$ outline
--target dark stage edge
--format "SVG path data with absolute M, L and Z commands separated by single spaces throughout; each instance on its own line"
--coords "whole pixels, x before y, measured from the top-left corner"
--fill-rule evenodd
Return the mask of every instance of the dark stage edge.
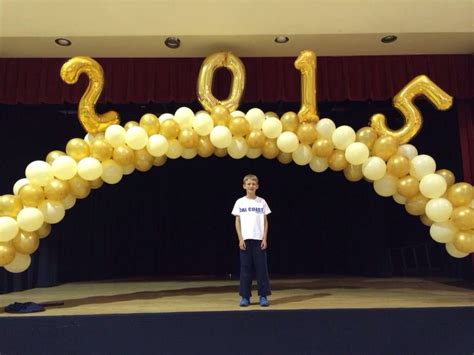
M 472 355 L 474 351 L 474 307 L 449 307 L 442 308 L 298 310 L 286 311 L 258 310 L 222 312 L 202 312 L 76 316 L 0 317 L 0 355 L 27 354 L 184 354 L 396 354 L 427 354 Z

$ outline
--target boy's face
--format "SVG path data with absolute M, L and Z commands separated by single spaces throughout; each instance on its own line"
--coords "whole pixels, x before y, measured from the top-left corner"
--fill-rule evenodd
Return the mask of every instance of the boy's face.
M 247 193 L 254 194 L 258 188 L 259 186 L 257 181 L 253 179 L 249 179 L 244 182 L 243 187 L 247 192 Z

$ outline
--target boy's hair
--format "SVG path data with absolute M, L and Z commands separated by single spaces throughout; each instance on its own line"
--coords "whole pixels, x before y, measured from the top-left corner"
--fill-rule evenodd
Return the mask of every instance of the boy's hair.
M 246 175 L 243 179 L 243 181 L 244 185 L 247 180 L 252 180 L 256 181 L 257 185 L 259 182 L 259 180 L 257 176 L 253 174 L 250 174 Z

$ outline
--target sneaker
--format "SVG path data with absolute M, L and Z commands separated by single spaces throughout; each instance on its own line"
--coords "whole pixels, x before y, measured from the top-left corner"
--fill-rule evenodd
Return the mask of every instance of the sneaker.
M 264 307 L 268 307 L 269 305 L 269 303 L 266 296 L 260 296 L 259 302 L 260 304 L 260 306 Z
M 240 307 L 245 307 L 249 306 L 249 299 L 242 297 L 240 301 Z

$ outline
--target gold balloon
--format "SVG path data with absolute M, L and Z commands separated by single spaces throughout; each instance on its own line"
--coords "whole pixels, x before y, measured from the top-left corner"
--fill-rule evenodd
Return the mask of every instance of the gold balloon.
M 397 153 L 398 148 L 398 144 L 397 139 L 388 135 L 384 135 L 386 136 L 379 137 L 375 142 L 372 148 L 372 155 L 377 156 L 384 160 L 384 161 L 388 161 L 390 157 Z
M 452 97 L 450 96 L 440 88 L 425 75 L 420 75 L 415 78 L 406 85 L 393 99 L 393 106 L 398 109 L 405 119 L 405 123 L 399 130 L 392 130 L 387 126 L 385 116 L 379 113 L 372 116 L 370 124 L 376 131 L 380 135 L 389 135 L 397 139 L 400 144 L 408 143 L 421 129 L 423 122 L 422 116 L 420 112 L 413 102 L 417 96 L 424 96 L 439 110 L 446 110 L 450 108 L 452 104 Z
M 316 56 L 314 52 L 309 50 L 305 50 L 300 52 L 298 57 L 294 64 L 296 69 L 298 69 L 301 73 L 301 107 L 298 113 L 299 123 L 309 122 L 316 123 L 319 119 L 317 112 L 316 103 Z
M 211 114 L 210 114 L 213 120 L 215 126 L 220 125 L 227 126 L 231 118 L 230 112 L 229 111 L 225 106 L 221 105 L 217 105 L 212 109 Z
M 245 86 L 245 68 L 240 59 L 230 52 L 218 52 L 206 58 L 202 63 L 198 77 L 197 86 L 198 98 L 202 106 L 207 112 L 211 113 L 214 107 L 218 105 L 221 105 L 227 108 L 230 112 L 234 111 L 238 108 Z M 212 93 L 212 84 L 214 75 L 216 70 L 223 67 L 227 69 L 232 73 L 232 80 L 230 92 L 228 98 L 222 101 L 215 98 Z
M 78 116 L 82 125 L 87 132 L 93 134 L 105 131 L 108 126 L 120 123 L 118 112 L 112 111 L 99 115 L 95 111 L 95 106 L 101 94 L 104 84 L 104 77 L 103 70 L 99 63 L 89 57 L 79 57 L 75 57 L 67 61 L 62 67 L 60 73 L 61 78 L 68 84 L 73 84 L 77 82 L 80 75 L 84 73 L 88 76 L 89 80 L 88 86 L 79 103 Z
M 297 135 L 301 143 L 306 144 L 312 144 L 316 141 L 317 135 L 317 131 L 314 123 L 303 123 L 298 127 L 297 131 Z
M 410 160 L 404 156 L 399 155 L 395 154 L 395 155 L 391 156 L 388 161 L 387 164 L 387 172 L 391 175 L 397 177 L 403 177 L 409 174 L 410 168 Z
M 153 162 L 153 166 L 159 167 L 165 164 L 167 160 L 167 156 L 165 155 L 157 157 L 156 156 Z
M 454 209 L 451 216 L 451 220 L 459 230 L 465 231 L 470 229 L 474 229 L 474 209 L 468 207 L 462 206 L 463 207 L 458 207 Z
M 373 146 L 378 137 L 377 133 L 373 128 L 369 127 L 361 127 L 356 133 L 356 141 L 359 142 L 364 143 L 370 150 Z
M 316 140 L 312 146 L 312 151 L 313 155 L 320 157 L 326 157 L 330 156 L 333 152 L 334 148 L 334 146 L 331 140 L 324 138 L 320 138 Z
M 51 165 L 55 159 L 59 157 L 60 156 L 64 156 L 67 154 L 63 152 L 58 150 L 54 150 L 49 153 L 48 154 L 46 157 L 46 162 Z
M 341 150 L 334 150 L 332 154 L 329 156 L 328 161 L 328 165 L 332 171 L 341 171 L 345 169 L 349 164 L 346 159 L 345 156 L 345 152 Z
M 102 178 L 97 178 L 97 179 L 90 181 L 91 185 L 91 189 L 97 190 L 98 189 L 102 187 L 103 184 L 104 186 L 104 180 L 100 179 Z
M 464 206 L 468 206 L 471 200 L 472 200 L 473 188 L 471 184 L 464 182 L 460 182 L 462 183 L 457 183 L 449 187 L 447 191 L 447 197 L 453 206 L 453 207 Z
M 362 165 L 355 165 L 349 164 L 344 170 L 344 175 L 346 179 L 352 182 L 356 182 L 361 180 L 364 177 L 362 171 Z
M 135 168 L 139 171 L 144 172 L 148 171 L 152 168 L 154 160 L 154 158 L 145 148 L 140 150 L 135 151 Z
M 203 137 L 199 137 L 197 149 L 198 156 L 206 158 L 209 157 L 213 154 L 214 154 L 215 148 L 213 144 L 211 142 L 209 136 L 205 136 Z
M 400 178 L 397 183 L 397 192 L 401 195 L 407 198 L 409 198 L 413 197 L 419 193 L 419 181 L 414 177 L 410 176 L 407 176 Z
M 91 157 L 95 158 L 101 162 L 107 160 L 111 158 L 113 152 L 113 148 L 105 139 L 101 138 L 94 140 L 90 147 L 90 153 Z
M 283 164 L 288 164 L 292 162 L 292 154 L 290 153 L 280 152 L 277 157 L 278 161 Z
M 436 171 L 437 174 L 442 176 L 446 181 L 447 185 L 448 188 L 453 185 L 455 181 L 455 177 L 453 173 L 450 170 L 446 169 L 441 169 Z
M 0 242 L 0 267 L 8 264 L 13 261 L 15 257 L 16 251 L 11 242 Z
M 276 113 L 272 111 L 267 111 L 269 112 L 265 112 L 265 116 L 268 117 L 273 117 L 279 119 L 279 117 Z
M 160 132 L 163 136 L 164 136 L 169 140 L 177 138 L 180 130 L 179 124 L 175 121 L 172 119 L 167 119 L 161 123 Z
M 424 214 L 420 216 L 420 219 L 422 223 L 426 226 L 430 227 L 433 223 L 433 221 L 425 214 Z
M 215 156 L 220 157 L 225 157 L 227 154 L 227 149 L 225 148 L 215 148 L 214 153 Z
M 261 130 L 254 130 L 249 133 L 249 134 L 246 139 L 249 148 L 261 148 L 264 146 L 266 138 L 264 134 Z
M 66 198 L 70 191 L 69 184 L 66 182 L 62 180 L 56 179 L 52 179 L 44 188 L 44 193 L 46 197 L 48 200 L 57 201 L 61 201 Z
M 184 129 L 180 131 L 178 139 L 179 143 L 185 148 L 195 148 L 198 146 L 199 140 L 199 135 L 192 129 Z
M 123 126 L 126 131 L 133 127 L 139 127 L 139 123 L 136 121 L 133 120 L 129 121 Z
M 265 142 L 264 146 L 262 148 L 262 155 L 267 159 L 273 159 L 277 157 L 280 152 L 278 148 L 276 143 L 276 139 L 267 139 Z
M 474 231 L 470 230 L 472 231 L 461 231 L 456 234 L 453 242 L 456 249 L 462 252 L 467 253 L 474 253 Z
M 245 119 L 247 118 L 243 117 L 237 116 L 239 117 L 232 117 L 229 122 L 228 127 L 231 132 L 233 136 L 246 136 L 250 131 L 250 123 Z
M 296 133 L 299 125 L 299 122 L 297 114 L 293 112 L 290 111 L 283 114 L 280 120 L 282 124 L 282 131 L 290 131 Z
M 45 238 L 50 235 L 51 229 L 51 225 L 47 223 L 43 223 L 43 225 L 35 232 L 37 233 L 39 238 L 41 239 Z
M 84 199 L 90 194 L 91 188 L 90 182 L 83 179 L 77 175 L 74 176 L 74 177 L 69 180 L 68 181 L 69 186 L 71 195 L 72 195 L 78 199 Z
M 160 129 L 160 123 L 158 118 L 154 114 L 148 113 L 142 116 L 139 123 L 140 127 L 142 127 L 147 132 L 148 136 L 155 135 L 153 134 L 158 134 Z
M 27 254 L 29 255 L 33 253 L 38 249 L 39 245 L 39 238 L 36 232 L 32 232 L 20 231 L 16 237 L 12 241 L 12 243 L 17 252 L 23 254 Z
M 27 184 L 20 189 L 19 193 L 19 197 L 23 205 L 29 207 L 36 207 L 44 200 L 45 196 L 44 192 L 42 187 L 35 185 L 31 184 Z
M 66 151 L 67 155 L 78 161 L 86 157 L 88 157 L 90 153 L 90 149 L 88 143 L 82 139 L 78 138 L 73 138 L 67 143 L 66 147 Z
M 125 145 L 123 145 L 114 149 L 112 157 L 113 157 L 113 160 L 122 166 L 127 166 L 133 164 L 135 161 L 135 153 L 133 149 Z
M 424 214 L 426 205 L 428 203 L 429 199 L 424 196 L 420 194 L 415 195 L 415 196 L 408 198 L 405 204 L 405 208 L 408 213 L 415 216 L 420 216 Z
M 0 196 L 0 215 L 3 216 L 16 217 L 20 210 L 22 209 L 23 205 L 20 197 L 14 195 L 8 194 Z

